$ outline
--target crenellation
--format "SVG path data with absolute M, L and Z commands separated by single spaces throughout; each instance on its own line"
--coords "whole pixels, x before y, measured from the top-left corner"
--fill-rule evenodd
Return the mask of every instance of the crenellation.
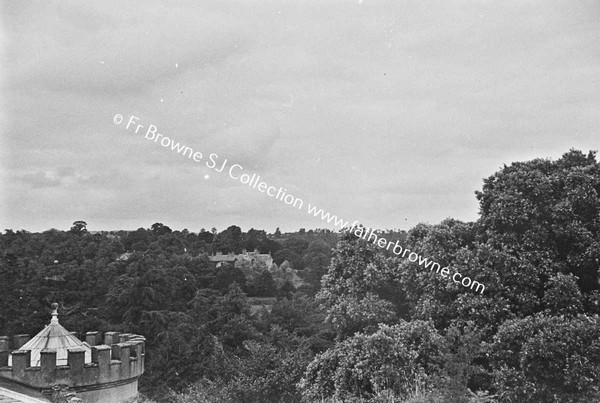
M 131 354 L 131 359 L 132 363 L 131 364 L 133 368 L 132 371 L 136 371 L 138 373 L 144 373 L 145 363 L 144 357 L 145 353 L 145 341 L 138 339 L 133 339 L 128 342 L 132 346 L 130 350 L 132 355 Z
M 107 345 L 99 345 L 92 347 L 92 362 L 97 364 L 102 367 L 106 367 L 110 364 L 111 358 L 111 347 Z
M 133 381 L 144 373 L 145 340 L 144 336 L 133 334 L 120 334 L 116 332 L 106 332 L 105 341 L 129 340 L 108 345 L 104 344 L 91 346 L 91 362 L 85 363 L 85 348 L 68 348 L 68 365 L 57 365 L 57 353 L 55 349 L 45 349 L 40 352 L 40 365 L 31 367 L 31 350 L 0 351 L 0 378 L 8 379 L 39 389 L 47 389 L 57 384 L 62 384 L 74 388 L 106 384 L 125 381 L 129 379 Z M 85 337 L 96 338 L 99 332 L 88 332 Z M 12 357 L 12 365 L 8 367 L 8 359 L 9 353 Z M 23 340 L 24 338 L 16 338 L 13 340 Z M 3 340 L 9 339 L 5 336 Z
M 69 348 L 68 351 L 68 364 L 72 378 L 73 383 L 81 383 L 83 379 L 84 372 L 85 358 L 85 354 L 86 350 L 82 348 Z
M 101 333 L 97 331 L 91 331 L 86 333 L 85 338 L 86 343 L 91 347 L 97 345 L 101 339 Z
M 117 332 L 106 332 L 104 336 L 104 344 L 109 346 L 115 344 L 119 342 L 119 333 Z
M 131 363 L 130 357 L 131 359 L 130 348 L 131 346 L 125 343 L 119 343 L 120 349 L 120 359 L 121 363 L 120 370 L 120 375 L 124 377 L 130 375 Z
M 130 353 L 131 351 L 131 358 L 136 359 L 139 357 L 142 357 L 143 353 L 142 350 L 143 342 L 139 340 L 132 340 L 127 342 L 127 344 L 131 346 Z
M 121 360 L 121 343 L 119 343 L 111 345 L 111 354 L 112 360 Z
M 10 351 L 10 344 L 9 340 L 10 340 L 8 336 L 0 336 L 0 352 L 9 351 Z
M 85 342 L 77 338 L 75 332 L 70 332 L 60 325 L 58 319 L 58 303 L 53 306 L 52 318 L 49 324 L 33 338 L 28 335 L 0 336 L 0 379 L 9 384 L 18 384 L 20 388 L 29 388 L 34 393 L 41 393 L 50 399 L 56 387 L 66 388 L 76 393 L 85 401 L 91 403 L 128 403 L 137 400 L 138 378 L 143 374 L 145 366 L 145 338 L 139 334 L 127 333 L 90 331 L 81 335 L 85 337 Z
M 27 343 L 30 339 L 30 335 L 28 334 L 19 334 L 13 336 L 13 349 L 18 349 Z
M 0 368 L 8 366 L 8 360 L 10 352 L 6 350 L 4 351 L 0 351 Z
M 136 337 L 134 337 L 129 341 L 132 342 L 141 343 L 141 355 L 144 355 L 145 353 L 145 344 L 146 338 L 140 335 L 133 335 Z
M 31 350 L 16 350 L 11 353 L 12 359 L 12 373 L 14 377 L 25 377 L 25 370 L 30 367 L 31 357 Z
M 55 379 L 57 363 L 56 365 L 56 357 L 57 353 L 55 349 L 43 349 L 40 354 L 40 364 L 42 375 L 43 381 L 51 383 Z

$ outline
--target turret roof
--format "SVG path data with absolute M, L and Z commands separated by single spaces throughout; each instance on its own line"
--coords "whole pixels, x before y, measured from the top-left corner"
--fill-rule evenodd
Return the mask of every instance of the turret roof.
M 21 350 L 31 350 L 31 366 L 40 366 L 40 354 L 43 349 L 56 349 L 57 365 L 67 365 L 68 349 L 75 348 L 81 348 L 85 349 L 85 363 L 91 362 L 91 348 L 87 343 L 83 342 L 73 335 L 60 324 L 58 320 L 58 304 L 54 303 L 53 306 L 52 318 L 49 324 L 40 332 L 25 344 L 18 349 Z

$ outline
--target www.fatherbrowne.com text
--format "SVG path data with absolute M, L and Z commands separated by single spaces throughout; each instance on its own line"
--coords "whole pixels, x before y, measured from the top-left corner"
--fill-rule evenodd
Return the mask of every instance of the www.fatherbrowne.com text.
M 134 134 L 143 134 L 144 138 L 171 150 L 197 163 L 204 162 L 207 168 L 212 169 L 219 173 L 226 172 L 231 179 L 238 181 L 284 203 L 300 210 L 304 209 L 305 204 L 303 200 L 287 192 L 286 188 L 271 185 L 261 179 L 260 175 L 245 172 L 242 165 L 229 163 L 228 159 L 221 160 L 218 154 L 212 153 L 205 155 L 198 151 L 158 132 L 158 127 L 152 124 L 147 126 L 140 124 L 138 117 L 130 115 L 126 125 L 125 129 Z M 421 266 L 446 278 L 450 278 L 456 283 L 482 294 L 485 289 L 484 285 L 458 272 L 452 274 L 448 266 L 442 267 L 439 263 L 424 257 L 413 251 L 403 248 L 397 240 L 395 243 L 377 235 L 372 229 L 367 229 L 354 220 L 353 224 L 312 205 L 306 202 L 306 213 L 342 229 L 347 229 L 359 237 L 381 248 L 389 251 L 412 262 L 417 262 Z M 118 125 L 124 121 L 122 114 L 115 114 L 112 121 Z

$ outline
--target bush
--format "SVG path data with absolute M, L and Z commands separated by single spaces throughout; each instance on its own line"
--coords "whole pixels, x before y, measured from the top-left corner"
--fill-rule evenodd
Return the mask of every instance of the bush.
M 372 334 L 358 333 L 316 357 L 309 365 L 300 384 L 303 396 L 308 401 L 317 401 L 330 398 L 348 401 L 354 399 L 371 398 L 381 394 L 385 391 L 400 397 L 407 397 L 417 379 L 427 378 L 427 373 L 437 372 L 436 362 L 442 342 L 441 337 L 430 322 L 414 321 L 391 326 L 380 325 L 379 330 Z
M 600 318 L 596 316 L 579 315 L 571 318 L 563 316 L 547 316 L 540 314 L 534 317 L 508 321 L 501 326 L 494 338 L 491 354 L 491 360 L 495 381 L 501 401 L 528 401 L 561 402 L 600 401 Z

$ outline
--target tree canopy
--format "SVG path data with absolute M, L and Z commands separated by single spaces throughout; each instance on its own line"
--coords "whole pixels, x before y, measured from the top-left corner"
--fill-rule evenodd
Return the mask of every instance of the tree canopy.
M 146 373 L 140 380 L 142 393 L 159 402 L 299 402 L 303 401 L 394 402 L 406 401 L 473 402 L 600 402 L 600 167 L 595 154 L 571 150 L 555 161 L 543 159 L 512 163 L 485 179 L 476 195 L 480 209 L 477 221 L 465 222 L 449 218 L 437 224 L 420 224 L 407 231 L 387 231 L 383 236 L 486 285 L 484 294 L 462 287 L 408 259 L 394 255 L 346 231 L 312 230 L 281 234 L 252 229 L 245 232 L 235 224 L 224 230 L 177 231 L 159 222 L 133 231 L 89 232 L 85 221 L 75 221 L 69 231 L 48 230 L 41 233 L 7 230 L 0 237 L 0 335 L 35 334 L 48 322 L 51 302 L 58 302 L 63 326 L 82 335 L 91 330 L 140 333 L 147 337 Z M 271 253 L 276 265 L 294 267 L 294 277 L 281 278 L 278 267 L 255 263 L 215 262 L 210 258 L 215 252 L 239 253 L 243 250 Z

